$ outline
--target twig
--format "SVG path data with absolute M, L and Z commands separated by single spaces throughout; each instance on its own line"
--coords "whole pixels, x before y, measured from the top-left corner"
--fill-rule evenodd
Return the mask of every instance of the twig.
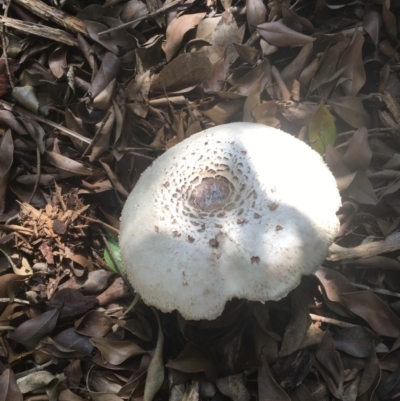
M 43 117 L 37 115 L 18 106 L 14 106 L 11 104 L 0 99 L 0 106 L 2 103 L 6 109 L 15 111 L 23 115 L 33 119 L 36 121 L 43 123 L 56 129 L 60 131 L 66 135 L 77 139 L 88 144 L 91 144 L 91 139 L 83 136 L 63 126 L 53 122 L 50 120 Z
M 400 298 L 400 293 L 398 293 L 383 289 L 371 287 L 366 285 L 359 284 L 351 282 L 351 284 L 358 288 L 364 289 L 373 292 L 381 294 L 395 297 Z
M 283 80 L 279 71 L 275 66 L 271 66 L 271 74 L 279 88 L 281 93 L 282 101 L 289 101 L 291 96 L 291 95 L 286 85 Z
M 34 231 L 25 227 L 16 225 L 1 225 L 0 223 L 0 230 L 11 231 L 18 231 L 22 233 L 29 234 L 34 234 Z
M 120 147 L 116 148 L 116 150 L 121 153 L 128 153 L 138 157 L 141 157 L 148 160 L 153 161 L 155 160 L 155 158 L 150 156 L 144 155 L 140 153 L 139 153 L 132 150 L 136 148 L 129 148 Z M 148 150 L 152 150 L 154 149 L 150 149 Z
M 33 190 L 27 203 L 31 203 L 31 202 L 38 187 L 40 181 L 41 173 L 41 157 L 39 147 L 38 145 L 36 149 L 37 159 L 37 168 L 35 184 Z
M 0 326 L 0 331 L 11 330 L 15 330 L 16 328 L 12 326 Z
M 78 47 L 78 43 L 76 39 L 70 34 L 62 30 L 41 25 L 36 24 L 34 23 L 11 18 L 2 16 L 0 16 L 0 23 L 17 30 L 30 34 L 48 39 L 68 45 L 74 47 Z
M 27 376 L 27 375 L 35 372 L 40 371 L 53 364 L 54 364 L 54 360 L 52 358 L 52 360 L 45 363 L 41 365 L 39 365 L 34 368 L 18 373 L 13 376 L 17 379 L 20 378 Z
M 320 321 L 324 323 L 332 324 L 340 327 L 347 328 L 354 327 L 358 327 L 359 325 L 349 323 L 345 322 L 335 319 L 322 316 L 310 313 L 309 316 L 310 314 L 311 319 L 316 321 Z
M 108 229 L 118 235 L 119 235 L 119 230 L 112 226 L 106 223 L 105 223 L 98 219 L 94 219 L 86 216 L 80 216 L 87 220 L 91 222 L 99 224 L 105 228 Z
M 88 37 L 88 33 L 84 22 L 80 19 L 75 17 L 68 14 L 63 11 L 50 6 L 39 0 L 12 0 L 17 4 L 25 8 L 34 14 L 47 21 L 50 21 L 75 33 L 80 33 Z
M 29 301 L 16 298 L 12 299 L 8 298 L 0 298 L 0 303 L 5 303 L 12 302 L 21 303 L 29 305 L 31 305 L 31 303 Z
M 181 2 L 183 0 L 176 0 L 166 5 L 159 9 L 147 14 L 132 21 L 128 22 L 116 27 L 114 27 L 99 33 L 98 35 L 99 37 L 124 28 L 131 25 L 146 19 L 151 18 L 173 7 Z
M 329 249 L 330 255 L 328 258 L 329 260 L 336 261 L 346 259 L 362 258 L 366 258 L 384 253 L 396 251 L 400 249 L 400 232 L 396 232 L 388 236 L 385 240 L 360 245 L 353 248 L 348 248 L 342 247 L 336 244 L 332 244 Z
M 6 32 L 5 25 L 3 25 L 2 28 L 2 40 L 3 52 L 3 56 L 5 63 L 7 74 L 11 88 L 14 89 L 14 83 L 13 79 L 9 65 L 8 54 L 7 56 L 7 51 Z M 11 3 L 11 0 L 6 0 L 5 3 L 4 11 L 4 15 L 6 18 L 8 14 L 8 10 Z
M 377 128 L 367 129 L 367 132 L 370 133 L 377 133 L 384 132 L 397 131 L 400 129 L 400 125 L 396 125 L 396 126 L 384 128 Z M 338 137 L 346 136 L 354 134 L 357 131 L 355 130 L 349 130 L 351 131 L 341 132 L 343 133 L 338 133 L 337 136 Z
M 128 197 L 129 194 L 122 185 L 108 164 L 100 160 L 100 163 L 105 171 L 109 179 L 113 185 L 116 190 L 124 197 Z

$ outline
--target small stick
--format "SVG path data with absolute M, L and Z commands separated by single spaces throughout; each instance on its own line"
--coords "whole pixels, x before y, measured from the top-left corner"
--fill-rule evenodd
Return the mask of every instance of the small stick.
M 14 106 L 6 101 L 0 100 L 0 105 L 4 105 L 7 110 L 12 110 L 17 112 L 23 115 L 33 119 L 36 121 L 43 123 L 56 129 L 62 132 L 66 135 L 77 139 L 88 144 L 92 142 L 90 138 L 85 137 L 59 124 L 55 123 L 50 120 L 37 115 L 18 106 Z
M 13 90 L 14 88 L 14 83 L 13 79 L 9 65 L 9 62 L 7 52 L 6 33 L 6 29 L 4 24 L 2 27 L 2 37 L 3 55 L 5 63 L 7 73 L 10 85 Z M 6 0 L 5 2 L 4 17 L 8 17 L 8 10 L 11 3 L 11 0 Z
M 129 194 L 122 185 L 119 181 L 114 173 L 108 164 L 105 163 L 100 160 L 100 163 L 105 171 L 109 179 L 113 185 L 116 190 L 123 196 L 127 198 Z
M 352 248 L 348 248 L 342 247 L 336 244 L 332 244 L 329 249 L 330 254 L 328 258 L 329 260 L 336 261 L 347 259 L 366 258 L 384 253 L 396 251 L 400 249 L 400 232 L 396 232 L 386 237 L 387 238 L 383 240 L 357 246 Z
M 367 129 L 367 132 L 370 133 L 377 133 L 384 132 L 397 131 L 400 129 L 400 125 L 396 125 L 396 126 L 384 128 L 377 128 Z M 349 131 L 348 131 L 340 133 L 337 134 L 337 137 L 345 136 L 354 134 L 357 131 L 355 130 L 351 130 Z
M 349 323 L 345 322 L 335 319 L 322 316 L 310 313 L 309 316 L 310 314 L 311 319 L 316 321 L 320 321 L 324 323 L 332 324 L 337 326 L 345 328 L 358 327 L 359 325 Z
M 8 298 L 0 298 L 0 303 L 4 303 L 13 302 L 25 304 L 30 305 L 32 304 L 29 301 L 16 298 L 12 299 Z
M 40 181 L 41 173 L 41 157 L 39 147 L 38 145 L 36 149 L 37 159 L 37 168 L 35 184 L 33 190 L 27 203 L 31 203 L 31 202 L 38 187 Z
M 272 66 L 271 69 L 271 73 L 277 84 L 281 92 L 282 99 L 280 100 L 285 101 L 289 101 L 291 96 L 291 95 L 287 87 L 282 78 L 278 69 L 274 66 Z
M 166 5 L 159 9 L 147 14 L 132 21 L 128 22 L 116 27 L 114 27 L 99 33 L 98 36 L 100 37 L 107 34 L 124 28 L 133 24 L 149 18 L 151 18 L 173 7 L 181 2 L 183 0 L 176 0 L 171 3 Z
M 119 235 L 119 230 L 112 226 L 106 223 L 105 223 L 98 219 L 94 219 L 86 216 L 80 216 L 87 220 L 91 222 L 99 224 L 105 228 L 113 232 L 118 235 Z
M 368 290 L 372 292 L 395 297 L 400 298 L 400 293 L 393 292 L 388 290 L 378 288 L 370 287 L 366 285 L 359 284 L 351 282 L 351 284 L 358 288 Z
M 1 225 L 0 223 L 0 230 L 11 231 L 18 231 L 22 233 L 29 234 L 34 234 L 34 231 L 25 227 L 16 225 Z
M 54 8 L 39 0 L 14 0 L 15 3 L 23 7 L 46 21 L 50 21 L 71 31 L 76 33 L 80 33 L 86 36 L 89 36 L 84 22 L 80 19 L 70 15 L 61 10 Z
M 34 368 L 15 374 L 14 376 L 16 379 L 21 378 L 27 376 L 27 375 L 35 372 L 40 371 L 53 364 L 54 364 L 54 360 L 52 360 L 40 365 L 39 365 Z
M 76 39 L 70 34 L 60 29 L 54 28 L 49 27 L 29 22 L 7 17 L 0 16 L 0 23 L 17 30 L 30 34 L 48 39 L 71 46 L 78 47 L 78 43 Z

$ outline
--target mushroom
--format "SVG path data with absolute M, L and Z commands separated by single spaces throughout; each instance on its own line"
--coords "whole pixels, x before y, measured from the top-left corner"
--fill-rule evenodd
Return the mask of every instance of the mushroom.
M 194 320 L 216 318 L 221 314 L 227 301 L 237 297 L 253 301 L 280 300 L 299 284 L 302 276 L 313 274 L 326 257 L 339 227 L 336 212 L 340 204 L 340 198 L 334 178 L 319 154 L 303 142 L 284 132 L 264 125 L 252 123 L 231 123 L 208 129 L 181 142 L 160 156 L 142 175 L 127 200 L 122 213 L 120 232 L 120 249 L 125 275 L 145 303 L 166 312 L 178 310 L 184 318 Z

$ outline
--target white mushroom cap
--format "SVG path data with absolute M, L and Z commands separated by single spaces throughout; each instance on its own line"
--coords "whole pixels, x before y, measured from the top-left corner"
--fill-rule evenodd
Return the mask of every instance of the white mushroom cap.
M 319 154 L 301 141 L 277 129 L 254 123 L 233 123 L 215 127 L 194 135 L 173 147 L 161 156 L 144 172 L 127 200 L 122 213 L 120 235 L 120 250 L 127 278 L 146 303 L 166 312 L 177 310 L 187 319 L 214 319 L 221 314 L 227 301 L 236 298 L 261 301 L 278 300 L 286 295 L 299 284 L 302 276 L 314 273 L 327 255 L 329 246 L 335 238 L 339 225 L 336 212 L 340 204 L 340 198 L 334 178 Z

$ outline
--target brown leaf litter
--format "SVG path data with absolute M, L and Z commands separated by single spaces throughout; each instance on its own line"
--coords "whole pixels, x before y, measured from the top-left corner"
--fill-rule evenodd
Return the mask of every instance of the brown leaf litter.
M 0 400 L 73 400 L 225 400 L 393 400 L 400 397 L 400 281 L 399 242 L 400 208 L 400 94 L 398 36 L 399 7 L 394 2 L 296 1 L 229 0 L 213 1 L 108 0 L 97 2 L 51 2 L 39 0 L 14 0 L 3 4 L 0 73 L 0 306 Z M 132 291 L 114 272 L 119 259 L 115 252 L 121 207 L 142 172 L 157 156 L 184 139 L 210 126 L 235 121 L 257 122 L 288 131 L 321 152 L 334 175 L 344 203 L 338 212 L 341 228 L 323 266 L 283 300 L 264 304 L 232 300 L 222 316 L 213 321 L 187 321 L 177 314 L 162 314 L 137 301 L 131 309 Z

